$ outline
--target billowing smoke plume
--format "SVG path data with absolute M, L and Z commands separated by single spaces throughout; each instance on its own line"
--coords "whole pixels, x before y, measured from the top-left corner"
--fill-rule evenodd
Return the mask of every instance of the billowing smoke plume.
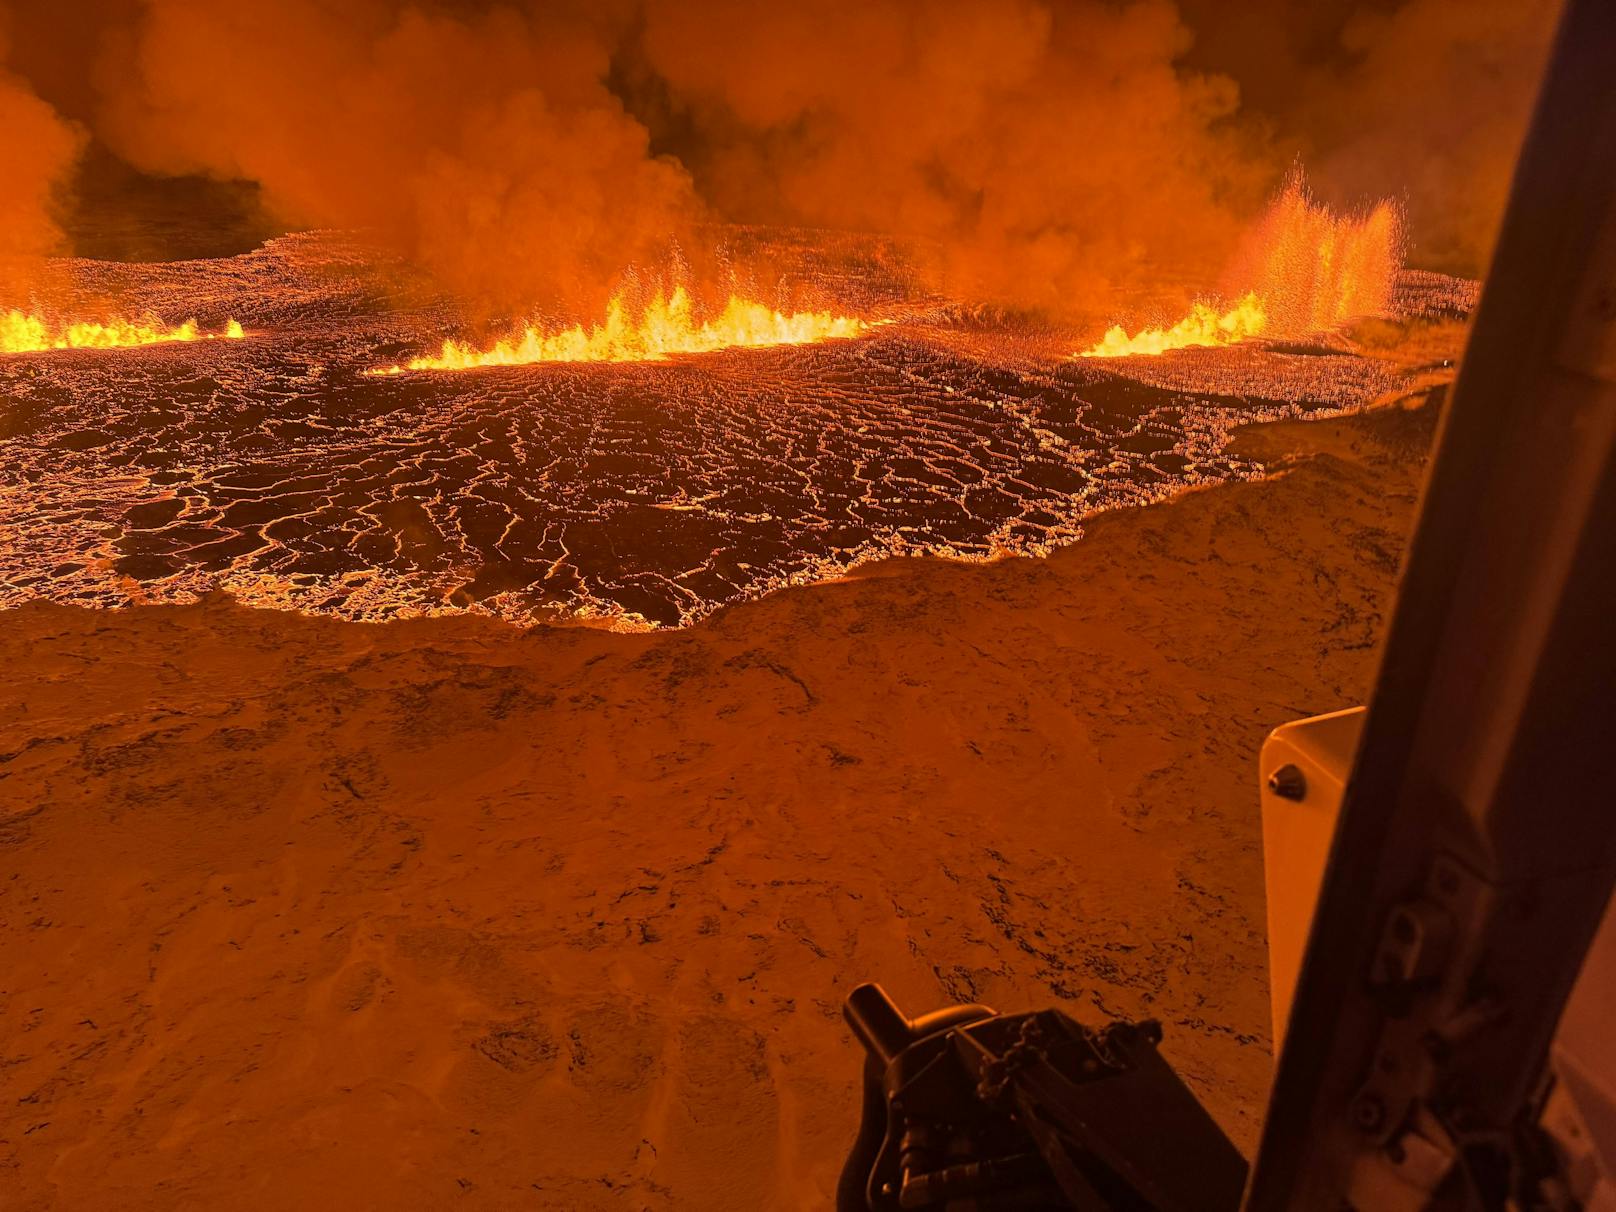
M 9 41 L 7 12 L 0 7 L 0 135 L 0 293 L 0 304 L 6 295 L 14 296 L 35 273 L 32 262 L 61 248 L 63 236 L 55 215 L 60 196 L 80 147 L 80 133 L 34 93 L 29 84 L 6 69 Z
M 647 132 L 606 88 L 612 32 L 584 14 L 487 9 L 406 6 L 387 0 L 281 0 L 275 4 L 197 5 L 184 0 L 149 0 L 102 112 L 102 133 L 115 150 L 144 169 L 163 172 L 205 171 L 259 181 L 268 204 L 292 224 L 370 229 L 403 248 L 447 285 L 474 301 L 507 308 L 554 297 L 585 305 L 628 265 L 658 256 L 697 212 L 687 175 L 677 163 L 649 154 Z
M 1241 82 L 1245 120 L 1267 122 L 1275 132 L 1274 145 L 1305 161 L 1311 181 L 1325 199 L 1339 206 L 1390 195 L 1403 200 L 1408 214 L 1411 261 L 1424 267 L 1471 275 L 1484 271 L 1561 0 L 1241 0 L 1178 0 L 1198 36 L 1188 61 L 1206 70 L 1226 72 Z
M 1349 65 L 1319 85 L 1300 115 L 1320 149 L 1315 173 L 1364 189 L 1405 194 L 1418 258 L 1427 266 L 1473 275 L 1484 270 L 1506 198 L 1515 159 L 1537 89 L 1558 6 L 1557 0 L 1415 0 L 1392 12 L 1364 11 L 1348 22 L 1341 34 Z
M 809 5 L 755 5 L 743 0 L 712 0 L 701 7 L 710 19 L 694 23 L 683 0 L 649 0 L 644 38 L 645 61 L 664 81 L 692 132 L 682 143 L 703 188 L 724 211 L 763 219 L 893 230 L 922 238 L 940 255 L 953 287 L 1060 308 L 1090 307 L 1120 280 L 1136 278 L 1141 269 L 1199 268 L 1219 262 L 1240 215 L 1258 202 L 1277 176 L 1234 121 L 1239 92 L 1229 79 L 1174 68 L 1193 38 L 1167 0 L 1047 4 L 1026 0 L 845 0 Z
M 1119 287 L 1207 286 L 1298 157 L 1323 201 L 1352 208 L 1389 195 L 1404 201 L 1414 262 L 1471 274 L 1483 268 L 1555 12 L 1556 0 L 831 0 L 766 5 L 740 0 L 284 0 L 271 4 L 196 5 L 188 0 L 83 0 L 74 6 L 27 5 L 30 56 L 18 27 L 12 76 L 0 77 L 2 252 L 48 249 L 58 237 L 49 203 L 76 146 L 75 133 L 39 97 L 91 128 L 100 145 L 151 173 L 201 172 L 260 183 L 264 200 L 287 226 L 364 227 L 382 236 L 464 298 L 500 311 L 560 303 L 591 316 L 627 268 L 665 265 L 671 245 L 699 257 L 706 218 L 873 229 L 910 238 L 941 283 L 967 294 L 1076 312 L 1107 311 Z

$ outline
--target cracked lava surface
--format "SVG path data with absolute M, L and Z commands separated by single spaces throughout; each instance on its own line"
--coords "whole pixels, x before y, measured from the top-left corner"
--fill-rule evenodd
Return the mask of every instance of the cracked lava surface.
M 1259 343 L 1097 363 L 1072 358 L 1078 337 L 917 294 L 884 247 L 848 237 L 787 249 L 810 288 L 883 324 L 855 339 L 800 346 L 726 351 L 639 365 L 540 365 L 378 378 L 363 371 L 435 345 L 457 320 L 445 303 L 391 283 L 363 249 L 336 235 L 315 233 L 279 238 L 242 257 L 152 265 L 76 264 L 81 287 L 159 312 L 240 319 L 249 339 L 118 351 L 68 351 L 0 357 L 0 609 L 38 598 L 100 606 L 189 601 L 220 588 L 246 603 L 361 620 L 478 611 L 518 622 L 592 620 L 618 626 L 681 625 L 783 586 L 836 578 L 873 559 L 903 554 L 975 559 L 1045 553 L 1078 537 L 1092 513 L 1159 499 L 1187 487 L 1263 474 L 1262 464 L 1228 451 L 1229 432 L 1244 422 L 1338 411 L 1405 390 L 1419 371 L 1335 339 L 1304 346 Z M 1398 299 L 1406 315 L 1462 316 L 1473 299 L 1472 283 L 1406 272 Z

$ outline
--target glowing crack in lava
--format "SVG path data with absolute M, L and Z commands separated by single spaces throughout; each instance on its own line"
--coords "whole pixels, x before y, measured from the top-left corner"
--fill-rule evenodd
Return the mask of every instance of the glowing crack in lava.
M 1090 359 L 1159 354 L 1183 348 L 1229 345 L 1260 336 L 1297 337 L 1334 330 L 1352 319 L 1387 314 L 1403 257 L 1402 215 L 1395 204 L 1385 200 L 1360 216 L 1340 216 L 1312 199 L 1300 174 L 1293 175 L 1243 243 L 1228 278 L 1240 284 L 1240 300 L 1226 311 L 1210 300 L 1195 303 L 1189 316 L 1170 328 L 1144 329 L 1130 336 L 1121 325 L 1113 326 L 1098 343 L 1079 355 Z
M 57 326 L 38 316 L 13 309 L 0 314 L 0 354 L 16 354 L 76 349 L 104 349 L 138 347 L 165 343 L 223 339 L 240 341 L 245 335 L 242 325 L 231 319 L 222 332 L 204 332 L 193 318 L 177 326 L 166 325 L 155 317 L 146 317 L 136 321 L 113 319 L 105 321 L 82 321 Z
M 431 290 L 399 291 L 394 260 L 339 232 L 279 237 L 235 258 L 157 263 L 78 262 L 68 266 L 83 298 L 119 300 L 122 315 L 239 317 L 249 340 L 173 345 L 143 354 L 71 353 L 0 358 L 0 610 L 38 599 L 102 608 L 194 601 L 222 588 L 247 605 L 362 621 L 473 613 L 525 626 L 555 622 L 629 629 L 688 626 L 720 609 L 904 555 L 975 561 L 1047 554 L 1078 539 L 1095 513 L 1159 500 L 1185 489 L 1264 475 L 1264 465 L 1229 440 L 1247 422 L 1328 415 L 1423 388 L 1457 352 L 1477 287 L 1439 274 L 1402 272 L 1383 342 L 1293 355 L 1258 342 L 1159 358 L 1051 362 L 1051 329 L 1038 315 L 939 306 L 896 245 L 864 234 L 734 229 L 724 233 L 737 258 L 768 265 L 869 326 L 860 338 L 621 366 L 581 365 L 364 378 L 359 370 L 436 349 L 456 312 Z
M 479 350 L 466 342 L 445 340 L 438 356 L 419 357 L 407 363 L 369 371 L 372 375 L 395 375 L 411 371 L 441 371 L 554 362 L 655 362 L 677 354 L 705 353 L 727 348 L 797 345 L 855 337 L 871 326 L 868 322 L 823 311 L 786 314 L 733 295 L 722 313 L 698 324 L 688 293 L 680 286 L 666 299 L 658 295 L 633 323 L 621 295 L 610 302 L 605 322 L 586 329 L 581 325 L 549 334 L 529 325 L 518 335 L 497 341 L 491 348 Z

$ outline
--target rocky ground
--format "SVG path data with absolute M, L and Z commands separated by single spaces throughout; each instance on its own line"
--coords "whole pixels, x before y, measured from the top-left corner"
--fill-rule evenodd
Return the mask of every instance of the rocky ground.
M 1435 410 L 1428 405 L 1243 430 L 1236 448 L 1279 472 L 1096 518 L 1082 541 L 1049 557 L 975 566 L 905 560 L 724 611 L 688 630 L 634 635 L 511 626 L 471 616 L 371 624 L 245 608 L 226 599 L 107 612 L 35 602 L 0 616 L 0 1188 L 8 1209 L 398 1208 L 736 1209 L 825 1207 L 856 1118 L 857 1052 L 838 1009 L 855 983 L 877 977 L 913 1012 L 965 998 L 1012 1010 L 1053 1004 L 1084 1020 L 1153 1015 L 1165 1024 L 1164 1051 L 1243 1149 L 1253 1146 L 1270 1071 L 1256 754 L 1266 731 L 1286 720 L 1362 701 L 1392 593 Z

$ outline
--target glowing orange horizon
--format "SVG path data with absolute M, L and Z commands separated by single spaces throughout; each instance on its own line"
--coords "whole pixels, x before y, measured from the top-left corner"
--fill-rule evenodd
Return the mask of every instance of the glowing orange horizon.
M 633 322 L 621 295 L 609 302 L 605 321 L 586 329 L 582 324 L 549 334 L 531 325 L 483 350 L 463 341 L 445 340 L 438 356 L 422 356 L 405 363 L 364 372 L 371 375 L 395 375 L 416 371 L 455 371 L 483 367 L 565 362 L 640 362 L 665 360 L 676 354 L 706 353 L 729 348 L 807 344 L 858 336 L 872 326 L 870 322 L 825 311 L 786 314 L 732 294 L 725 309 L 716 317 L 697 323 L 689 295 L 681 286 L 665 299 L 658 295 Z
M 1110 328 L 1099 342 L 1077 356 L 1090 358 L 1156 355 L 1176 349 L 1230 345 L 1261 336 L 1300 337 L 1336 329 L 1354 319 L 1388 313 L 1403 251 L 1402 216 L 1394 203 L 1382 202 L 1360 216 L 1341 216 L 1312 199 L 1300 174 L 1293 175 L 1249 235 L 1229 274 L 1241 284 L 1242 297 L 1226 310 L 1209 300 L 1197 301 L 1189 315 L 1170 328 L 1146 328 L 1130 336 L 1120 324 Z
M 54 324 L 36 315 L 13 309 L 0 314 L 0 355 L 68 350 L 130 348 L 166 343 L 221 339 L 238 340 L 245 338 L 243 327 L 232 318 L 222 332 L 204 332 L 193 318 L 175 326 L 166 325 L 155 317 L 145 317 L 139 320 L 111 319 L 103 321 L 79 321 L 62 325 Z

